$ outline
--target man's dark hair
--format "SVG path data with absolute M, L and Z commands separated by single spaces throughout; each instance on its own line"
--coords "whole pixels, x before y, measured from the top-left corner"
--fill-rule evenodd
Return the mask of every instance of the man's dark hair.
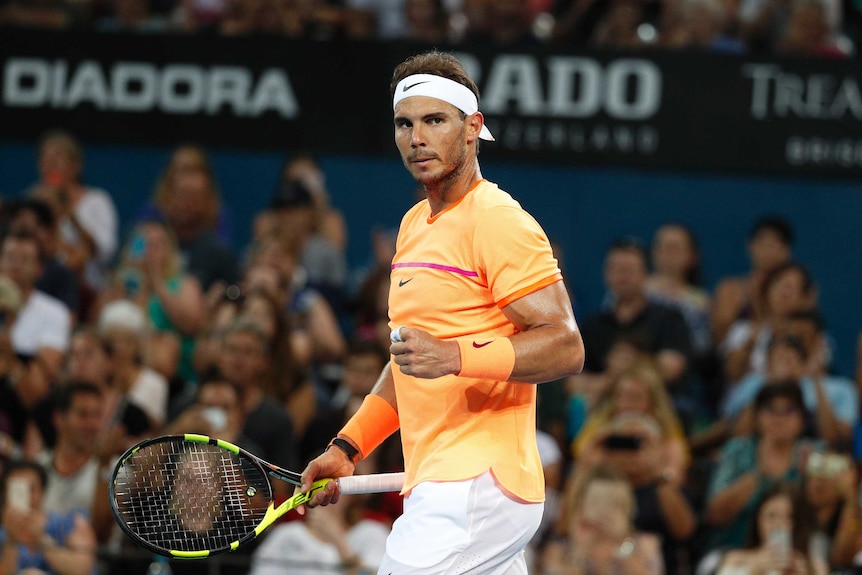
M 427 52 L 411 56 L 398 65 L 394 70 L 390 86 L 390 96 L 394 97 L 397 85 L 403 78 L 417 74 L 431 74 L 447 78 L 465 86 L 473 92 L 478 101 L 480 97 L 477 85 L 468 74 L 462 63 L 454 56 L 448 53 L 433 50 Z
M 20 198 L 10 201 L 5 210 L 7 217 L 10 222 L 16 218 L 21 212 L 32 212 L 35 216 L 40 227 L 47 228 L 54 228 L 56 221 L 54 214 L 49 205 L 43 200 L 36 198 Z
M 38 260 L 40 264 L 44 264 L 47 258 L 47 255 L 41 242 L 35 234 L 29 231 L 17 230 L 7 232 L 3 239 L 3 243 L 10 241 L 32 242 L 36 247 Z
M 43 490 L 46 486 L 48 481 L 47 471 L 42 465 L 34 461 L 20 459 L 22 460 L 11 460 L 5 463 L 3 471 L 0 477 L 0 501 L 2 501 L 0 508 L 5 508 L 5 501 L 7 490 L 8 479 L 12 473 L 20 471 L 33 471 L 38 477 L 39 482 Z
M 753 240 L 760 232 L 768 230 L 774 232 L 787 247 L 792 247 L 794 240 L 794 230 L 790 223 L 784 218 L 777 216 L 765 216 L 756 221 L 749 233 L 748 237 L 749 241 Z
M 649 264 L 649 260 L 645 244 L 638 238 L 634 236 L 623 236 L 613 241 L 606 252 L 606 255 L 616 251 L 623 251 L 632 252 L 638 254 L 647 268 Z
M 791 312 L 787 317 L 788 320 L 806 321 L 813 325 L 818 333 L 824 332 L 826 328 L 826 323 L 821 312 L 815 308 L 810 309 L 802 309 Z
M 758 413 L 768 405 L 773 399 L 780 398 L 785 398 L 791 401 L 801 414 L 805 414 L 806 410 L 800 386 L 798 382 L 794 380 L 784 380 L 768 384 L 763 386 L 755 398 L 754 405 L 754 412 Z
M 73 381 L 58 388 L 54 396 L 54 412 L 67 413 L 76 397 L 82 395 L 92 395 L 100 398 L 103 397 L 102 391 L 95 384 L 84 381 Z

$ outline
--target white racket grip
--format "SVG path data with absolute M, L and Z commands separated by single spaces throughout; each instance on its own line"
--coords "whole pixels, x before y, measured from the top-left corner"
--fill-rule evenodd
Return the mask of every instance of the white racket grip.
M 378 474 L 358 475 L 341 477 L 336 479 L 339 485 L 340 492 L 344 494 L 352 494 L 375 493 L 398 491 L 402 489 L 404 481 L 404 473 L 380 473 Z

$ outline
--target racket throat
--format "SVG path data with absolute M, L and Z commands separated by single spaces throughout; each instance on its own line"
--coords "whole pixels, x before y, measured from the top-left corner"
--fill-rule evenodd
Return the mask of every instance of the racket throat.
M 307 493 L 298 493 L 280 504 L 276 509 L 271 502 L 264 517 L 261 522 L 255 529 L 255 536 L 257 536 L 281 517 L 290 511 L 308 502 L 329 483 L 334 480 L 327 478 L 313 482 Z

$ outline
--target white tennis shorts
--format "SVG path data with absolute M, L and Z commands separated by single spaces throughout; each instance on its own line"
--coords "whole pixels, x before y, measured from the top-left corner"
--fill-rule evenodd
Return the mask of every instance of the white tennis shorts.
M 403 514 L 395 522 L 386 544 L 386 552 L 377 575 L 447 575 L 452 574 L 487 575 L 528 575 L 524 550 L 541 523 L 543 503 L 525 503 L 511 498 L 497 485 L 493 474 L 489 471 L 473 479 L 454 482 L 424 482 L 417 485 L 405 499 Z

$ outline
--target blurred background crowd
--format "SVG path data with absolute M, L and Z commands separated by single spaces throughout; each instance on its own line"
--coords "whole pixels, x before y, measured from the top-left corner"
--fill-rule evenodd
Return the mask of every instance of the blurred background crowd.
M 132 573 L 374 573 L 389 526 L 401 509 L 398 495 L 355 496 L 300 519 L 292 514 L 241 557 L 205 563 L 164 563 L 132 547 L 116 527 L 107 504 L 108 481 L 117 456 L 140 439 L 158 434 L 196 432 L 229 440 L 276 464 L 296 470 L 322 450 L 370 389 L 388 357 L 387 294 L 395 231 L 375 228 L 370 238 L 348 238 L 348 216 L 333 202 L 322 163 L 313 151 L 295 151 L 285 156 L 276 187 L 253 217 L 249 242 L 235 241 L 236 218 L 221 192 L 211 149 L 179 143 L 152 181 L 152 194 L 131 219 L 119 218 L 116 193 L 86 180 L 86 143 L 58 128 L 33 144 L 32 184 L 0 202 L 0 575 L 40 572 L 61 575 Z M 797 229 L 777 212 L 761 214 L 744 237 L 727 238 L 728 249 L 745 249 L 749 267 L 705 284 L 698 230 L 669 218 L 647 238 L 623 236 L 608 246 L 601 269 L 578 269 L 605 286 L 601 310 L 576 309 L 588 354 L 583 374 L 539 386 L 538 437 L 548 492 L 545 519 L 529 550 L 532 573 L 554 575 L 597 573 L 742 574 L 851 572 L 862 567 L 862 495 L 858 473 L 862 341 L 837 341 L 823 318 L 820 279 L 796 255 Z M 860 4 L 835 0 L 460 0 L 345 0 L 341 2 L 271 0 L 10 0 L 0 3 L 0 24 L 19 27 L 237 35 L 274 34 L 313 39 L 352 38 L 620 48 L 654 47 L 744 53 L 794 53 L 830 58 L 855 56 Z M 359 467 L 361 473 L 398 470 L 402 463 L 397 434 Z M 836 347 L 856 350 L 856 373 L 840 373 L 831 362 Z M 351 266 L 345 254 L 349 241 L 369 244 L 366 262 Z
M 562 47 L 698 49 L 727 53 L 776 53 L 838 58 L 857 54 L 862 8 L 856 0 L 3 0 L 0 4 L 0 24 L 27 28 L 84 29 L 112 32 L 240 35 L 263 34 L 319 40 L 338 38 L 404 40 L 455 45 L 480 42 L 502 47 L 540 45 Z

